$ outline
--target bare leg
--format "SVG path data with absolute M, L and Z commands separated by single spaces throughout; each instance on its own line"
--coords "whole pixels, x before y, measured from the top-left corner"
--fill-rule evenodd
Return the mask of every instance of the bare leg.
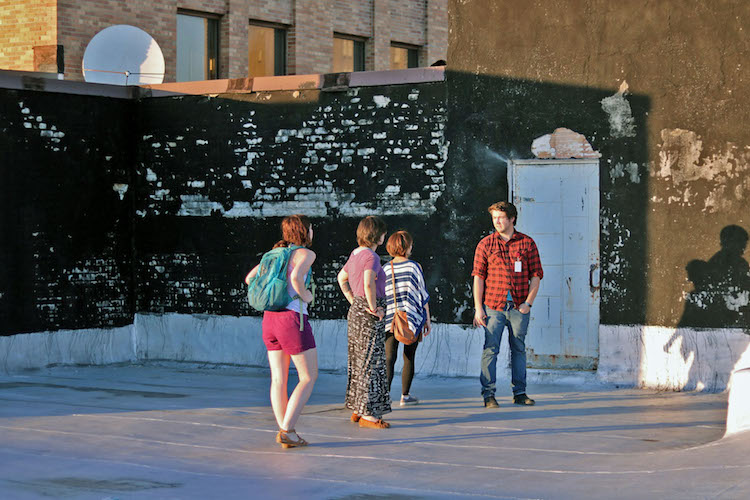
M 280 350 L 268 351 L 268 356 L 271 373 L 271 378 L 270 397 L 272 406 L 277 423 L 280 429 L 287 429 L 283 424 L 284 417 L 287 410 L 288 402 L 287 388 L 288 374 L 290 363 L 290 356 L 285 354 Z
M 318 375 L 317 351 L 315 347 L 299 354 L 291 356 L 298 373 L 299 381 L 291 396 L 282 422 L 281 429 L 288 430 L 294 429 L 296 422 L 300 415 L 304 406 L 310 397 L 313 387 Z

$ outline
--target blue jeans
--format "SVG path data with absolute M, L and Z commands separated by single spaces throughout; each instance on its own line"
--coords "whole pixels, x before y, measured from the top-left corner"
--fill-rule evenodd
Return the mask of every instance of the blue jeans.
M 501 311 L 494 310 L 485 306 L 487 316 L 487 325 L 484 329 L 485 333 L 485 339 L 481 362 L 480 382 L 482 387 L 482 396 L 487 397 L 494 396 L 496 389 L 496 373 L 497 357 L 504 328 L 508 326 L 509 333 L 508 337 L 511 357 L 511 379 L 513 395 L 525 394 L 526 390 L 526 356 L 525 339 L 529 322 L 530 313 L 523 314 L 517 309 L 513 309 Z

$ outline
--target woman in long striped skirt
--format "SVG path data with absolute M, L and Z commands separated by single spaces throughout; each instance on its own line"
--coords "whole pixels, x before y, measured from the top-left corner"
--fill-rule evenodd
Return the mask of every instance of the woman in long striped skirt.
M 360 427 L 365 427 L 381 429 L 391 427 L 381 417 L 392 410 L 387 385 L 385 354 L 385 333 L 383 319 L 385 315 L 385 274 L 380 263 L 380 258 L 375 251 L 385 240 L 386 226 L 383 220 L 374 216 L 369 216 L 360 221 L 357 231 L 357 239 L 359 246 L 351 253 L 347 262 L 338 275 L 338 281 L 342 291 L 350 304 L 350 308 L 347 316 L 348 326 L 348 379 L 346 397 L 346 406 L 353 411 L 350 421 L 359 423 Z

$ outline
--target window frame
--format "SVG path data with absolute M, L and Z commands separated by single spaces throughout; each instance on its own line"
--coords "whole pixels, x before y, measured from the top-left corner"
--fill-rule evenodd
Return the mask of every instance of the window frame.
M 268 76 L 284 76 L 288 74 L 288 34 L 290 27 L 287 25 L 259 20 L 250 18 L 248 21 L 248 27 L 253 26 L 265 28 L 269 28 L 274 30 L 274 75 L 265 75 Z
M 220 36 L 222 15 L 188 9 L 178 8 L 176 14 L 185 16 L 202 18 L 207 21 L 205 26 L 204 39 L 206 46 L 206 58 L 204 62 L 204 80 L 218 79 L 220 72 L 220 51 L 221 43 Z M 177 38 L 175 35 L 175 49 L 180 50 L 177 46 Z M 175 17 L 175 27 L 177 24 L 177 17 Z
M 365 71 L 367 70 L 366 65 L 366 46 L 368 39 L 364 37 L 337 32 L 333 32 L 333 38 L 336 39 L 349 40 L 354 42 L 353 45 L 353 67 L 352 72 Z
M 415 68 L 419 67 L 419 58 L 422 47 L 415 45 L 391 41 L 390 47 L 403 49 L 407 50 L 407 69 Z M 413 67 L 410 63 L 414 62 Z

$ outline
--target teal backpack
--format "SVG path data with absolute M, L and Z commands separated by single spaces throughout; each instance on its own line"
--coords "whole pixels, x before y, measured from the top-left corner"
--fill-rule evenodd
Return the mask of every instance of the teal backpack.
M 299 298 L 298 296 L 290 297 L 287 287 L 287 271 L 291 253 L 303 246 L 291 245 L 287 247 L 279 247 L 266 252 L 262 258 L 257 272 L 248 285 L 248 299 L 249 305 L 258 311 L 279 311 L 285 309 L 292 300 Z M 306 287 L 310 285 L 311 273 L 308 273 L 305 282 Z

